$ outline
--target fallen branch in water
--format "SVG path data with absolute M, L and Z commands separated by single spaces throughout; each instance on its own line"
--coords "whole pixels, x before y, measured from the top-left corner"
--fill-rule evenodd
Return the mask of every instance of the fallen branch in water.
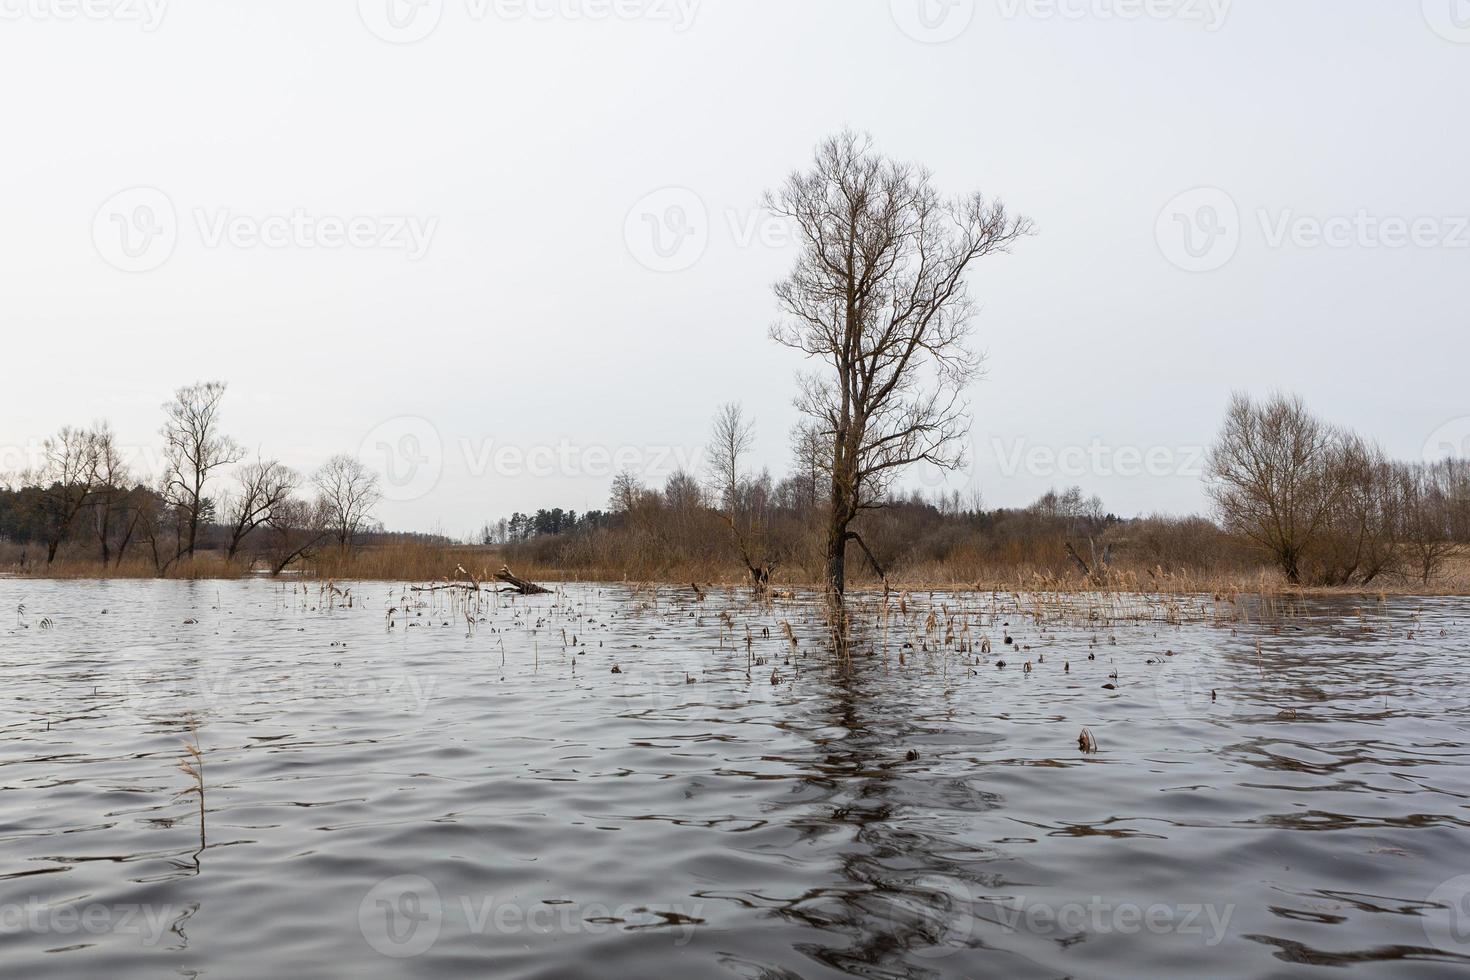
M 551 594 L 551 590 L 530 582 L 521 579 L 514 575 L 507 566 L 502 566 L 501 570 L 495 574 L 495 579 L 512 587 L 511 591 L 524 595 L 532 595 Z

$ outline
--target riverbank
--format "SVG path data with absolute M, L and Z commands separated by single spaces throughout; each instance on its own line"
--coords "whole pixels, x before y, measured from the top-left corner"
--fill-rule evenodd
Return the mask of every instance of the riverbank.
M 1115 567 L 1103 582 L 1092 581 L 1078 571 L 1022 564 L 955 567 L 940 563 L 926 563 L 896 570 L 886 581 L 889 592 L 1024 592 L 1194 595 L 1347 596 L 1470 596 L 1470 552 L 1457 552 L 1430 583 L 1403 575 L 1384 576 L 1365 586 L 1307 586 L 1290 584 L 1277 570 L 1267 567 L 1216 569 Z M 613 582 L 742 589 L 751 586 L 748 572 L 733 563 L 670 563 L 651 569 L 641 562 L 638 568 L 527 562 L 499 547 L 414 544 L 364 548 L 348 555 L 325 556 L 280 575 L 279 580 L 396 582 L 488 581 L 502 565 L 509 564 L 521 577 L 546 584 Z M 174 564 L 161 576 L 150 560 L 137 559 L 104 567 L 101 561 L 63 558 L 49 566 L 37 563 L 0 565 L 0 578 L 46 580 L 129 579 L 228 580 L 269 577 L 263 567 L 210 552 Z M 776 592 L 817 589 L 822 585 L 819 576 L 800 568 L 778 571 L 771 586 Z M 848 578 L 853 591 L 883 590 L 885 582 L 861 568 Z

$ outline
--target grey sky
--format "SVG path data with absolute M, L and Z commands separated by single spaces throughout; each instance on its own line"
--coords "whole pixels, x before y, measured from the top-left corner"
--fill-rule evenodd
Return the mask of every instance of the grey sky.
M 1470 268 L 1469 173 L 1470 3 L 1454 0 L 664 0 L 291 1 L 0 0 L 0 133 L 0 309 L 5 335 L 0 431 L 6 469 L 59 425 L 109 418 L 128 445 L 156 446 L 160 404 L 175 386 L 207 377 L 229 380 L 228 431 L 304 470 L 345 449 L 383 465 L 382 444 L 429 460 L 418 472 L 400 466 L 380 515 L 393 527 L 468 533 L 486 519 L 538 506 L 601 507 L 617 460 L 662 471 L 698 450 L 717 404 L 740 399 L 759 422 L 759 462 L 784 472 L 796 357 L 767 340 L 772 284 L 790 265 L 790 248 L 756 208 L 761 192 L 807 161 L 816 141 L 845 124 L 870 131 L 885 152 L 931 166 L 942 189 L 998 194 L 1040 228 L 1014 255 L 985 261 L 974 281 L 990 377 L 973 390 L 975 463 L 948 486 L 979 484 L 989 505 L 1022 505 L 1050 486 L 1079 483 L 1119 513 L 1203 509 L 1196 448 L 1209 440 L 1232 387 L 1296 389 L 1321 413 L 1376 437 L 1395 455 L 1418 458 L 1427 443 L 1470 437 L 1465 286 Z

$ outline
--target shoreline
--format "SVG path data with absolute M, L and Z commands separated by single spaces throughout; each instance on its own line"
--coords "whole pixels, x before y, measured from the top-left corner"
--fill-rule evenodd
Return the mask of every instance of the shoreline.
M 973 594 L 992 593 L 1013 594 L 1211 597 L 1221 600 L 1256 596 L 1285 599 L 1342 598 L 1470 598 L 1470 586 L 1459 584 L 1426 587 L 1421 583 L 1387 583 L 1378 587 L 1348 586 L 1296 586 L 1257 580 L 1223 578 L 1179 579 L 1174 582 L 1138 582 L 1098 585 L 1082 581 L 1049 579 L 1037 575 L 1032 581 L 1010 580 L 950 581 L 893 579 L 886 584 L 890 596 L 930 593 Z M 300 583 L 327 585 L 336 581 L 381 584 L 473 584 L 464 576 L 431 576 L 370 574 L 325 576 L 302 570 L 274 577 L 259 571 L 234 575 L 207 574 L 170 576 L 132 574 L 32 573 L 0 570 L 0 581 L 71 582 L 95 584 L 129 581 L 218 582 L 257 580 L 283 584 Z M 568 573 L 564 570 L 530 568 L 521 576 L 553 589 L 559 586 L 621 586 L 692 591 L 694 581 L 675 578 L 640 578 Z M 794 599 L 796 592 L 820 593 L 821 583 L 813 578 L 774 582 L 769 592 L 774 599 Z M 737 578 L 700 578 L 696 581 L 701 590 L 751 591 L 750 584 Z M 874 580 L 849 581 L 848 594 L 866 598 L 884 593 L 884 583 Z M 486 591 L 492 589 L 488 574 L 480 579 Z

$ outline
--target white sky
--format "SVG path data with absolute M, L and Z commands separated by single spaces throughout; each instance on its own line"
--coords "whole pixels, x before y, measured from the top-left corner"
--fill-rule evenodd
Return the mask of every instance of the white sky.
M 1203 508 L 1195 447 L 1210 441 L 1231 388 L 1298 390 L 1317 410 L 1417 459 L 1428 441 L 1470 437 L 1467 359 L 1470 2 L 1462 0 L 770 0 L 423 0 L 250 0 L 0 0 L 0 321 L 3 325 L 0 468 L 11 468 L 58 426 L 109 418 L 129 446 L 156 446 L 161 402 L 180 383 L 227 379 L 229 433 L 304 470 L 345 449 L 384 465 L 383 443 L 430 461 L 413 472 L 400 461 L 381 515 L 391 527 L 463 533 L 518 508 L 603 506 L 613 452 L 656 468 L 703 445 L 709 417 L 724 400 L 742 400 L 761 428 L 757 462 L 785 471 L 796 357 L 767 340 L 774 283 L 792 255 L 755 209 L 761 192 L 807 161 L 815 142 L 846 124 L 872 132 L 884 152 L 930 165 L 945 191 L 985 190 L 1037 221 L 1040 235 L 976 270 L 977 344 L 989 354 L 989 378 L 973 389 L 975 465 L 949 485 L 979 484 L 989 505 L 1023 505 L 1051 485 L 1080 484 L 1121 514 Z M 259 243 L 295 212 L 324 223 Z M 1175 214 L 1194 224 L 1191 257 Z M 1127 454 L 1164 449 L 1151 468 Z M 522 466 L 506 449 L 546 452 Z

